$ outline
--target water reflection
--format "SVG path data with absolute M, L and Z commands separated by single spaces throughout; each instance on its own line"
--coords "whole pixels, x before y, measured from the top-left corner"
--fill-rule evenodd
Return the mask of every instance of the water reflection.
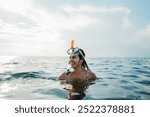
M 86 91 L 89 86 L 89 85 L 88 81 L 74 80 L 68 83 L 68 82 L 63 83 L 64 87 L 64 88 L 67 92 L 67 96 L 68 100 L 82 100 L 86 95 Z

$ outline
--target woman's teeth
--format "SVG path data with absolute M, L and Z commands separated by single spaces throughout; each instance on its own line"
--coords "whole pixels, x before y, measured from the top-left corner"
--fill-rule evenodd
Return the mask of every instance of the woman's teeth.
M 72 62 L 71 65 L 74 65 L 75 63 L 76 62 Z

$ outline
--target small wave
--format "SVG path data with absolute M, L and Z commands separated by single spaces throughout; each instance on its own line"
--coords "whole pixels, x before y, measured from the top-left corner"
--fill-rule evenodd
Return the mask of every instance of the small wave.
M 142 76 L 146 76 L 146 77 L 150 78 L 150 75 L 146 74 Z
M 94 63 L 89 63 L 89 65 L 94 65 Z
M 43 79 L 52 80 L 56 80 L 56 77 L 49 76 L 52 75 L 44 72 L 39 72 L 33 71 L 31 72 L 22 72 L 16 73 L 12 73 L 10 77 L 6 79 L 8 80 L 16 78 L 20 78 L 24 79 L 29 78 L 36 78 Z
M 19 64 L 19 62 L 12 62 L 12 64 Z
M 23 72 L 15 73 L 7 72 L 9 73 L 5 72 L 7 73 L 0 74 L 1 78 L 0 76 L 0 81 L 8 81 L 16 79 L 36 79 L 34 78 L 39 79 L 43 79 L 56 81 L 57 79 L 57 77 L 55 76 L 50 76 L 52 75 L 47 73 L 41 72 Z
M 104 98 L 100 98 L 100 100 L 138 100 L 142 98 L 140 96 L 128 95 L 125 97 L 110 97 Z
M 117 97 L 119 98 L 103 98 L 100 100 L 132 100 L 130 98 L 126 98 L 120 97 L 121 98 Z
M 123 67 L 123 65 L 118 65 L 115 67 Z
M 136 69 L 136 70 L 141 68 L 137 67 L 132 67 L 132 69 Z
M 150 67 L 146 66 L 143 66 L 143 68 L 150 70 Z
M 4 65 L 12 65 L 19 64 L 19 62 L 9 62 L 7 63 L 2 64 Z
M 144 91 L 140 91 L 136 93 L 147 95 L 150 96 L 150 93 Z
M 144 71 L 142 70 L 137 70 L 135 71 L 143 74 L 150 74 L 150 72 L 145 70 Z
M 127 95 L 127 98 L 133 100 L 137 100 L 141 99 L 141 96 L 137 95 Z
M 119 82 L 124 83 L 129 83 L 129 82 L 125 80 L 122 80 Z
M 108 86 L 110 84 L 105 84 L 107 83 L 103 84 L 99 84 L 103 86 Z
M 89 95 L 84 99 L 89 100 L 137 100 L 141 99 L 141 96 L 129 95 L 124 96 L 126 97 L 103 97 L 101 98 L 97 97 L 93 97 Z
M 21 73 L 17 73 L 11 74 L 12 77 L 19 78 L 37 78 L 41 77 L 41 73 L 37 72 L 19 72 Z
M 38 93 L 46 95 L 57 95 L 59 97 L 65 98 L 66 96 L 66 92 L 64 90 L 55 88 L 53 89 L 38 89 L 32 92 L 33 93 Z
M 112 77 L 106 77 L 106 79 L 116 79 L 118 78 Z
M 122 88 L 127 90 L 131 90 L 138 89 L 137 87 L 133 86 L 119 86 Z
M 134 81 L 137 83 L 142 84 L 148 86 L 150 86 L 150 81 L 146 80 L 141 80 L 143 81 Z
M 129 78 L 127 77 L 134 78 L 138 78 L 138 76 L 136 75 L 123 75 L 121 76 L 126 77 Z

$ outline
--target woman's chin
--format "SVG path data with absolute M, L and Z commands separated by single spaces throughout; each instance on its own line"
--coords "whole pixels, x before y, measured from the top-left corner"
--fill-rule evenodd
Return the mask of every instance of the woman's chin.
M 74 72 L 74 68 L 71 68 L 70 71 L 73 72 Z

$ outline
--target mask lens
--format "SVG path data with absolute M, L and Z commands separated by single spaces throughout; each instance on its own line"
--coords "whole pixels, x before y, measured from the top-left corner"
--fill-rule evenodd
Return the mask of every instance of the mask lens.
M 71 54 L 72 52 L 72 48 L 70 48 L 67 52 L 67 54 Z
M 79 53 L 79 48 L 74 48 L 73 52 L 75 55 L 78 51 Z
M 75 53 L 79 52 L 79 48 L 71 48 L 66 52 L 69 54 L 74 53 L 72 54 L 77 54 Z

